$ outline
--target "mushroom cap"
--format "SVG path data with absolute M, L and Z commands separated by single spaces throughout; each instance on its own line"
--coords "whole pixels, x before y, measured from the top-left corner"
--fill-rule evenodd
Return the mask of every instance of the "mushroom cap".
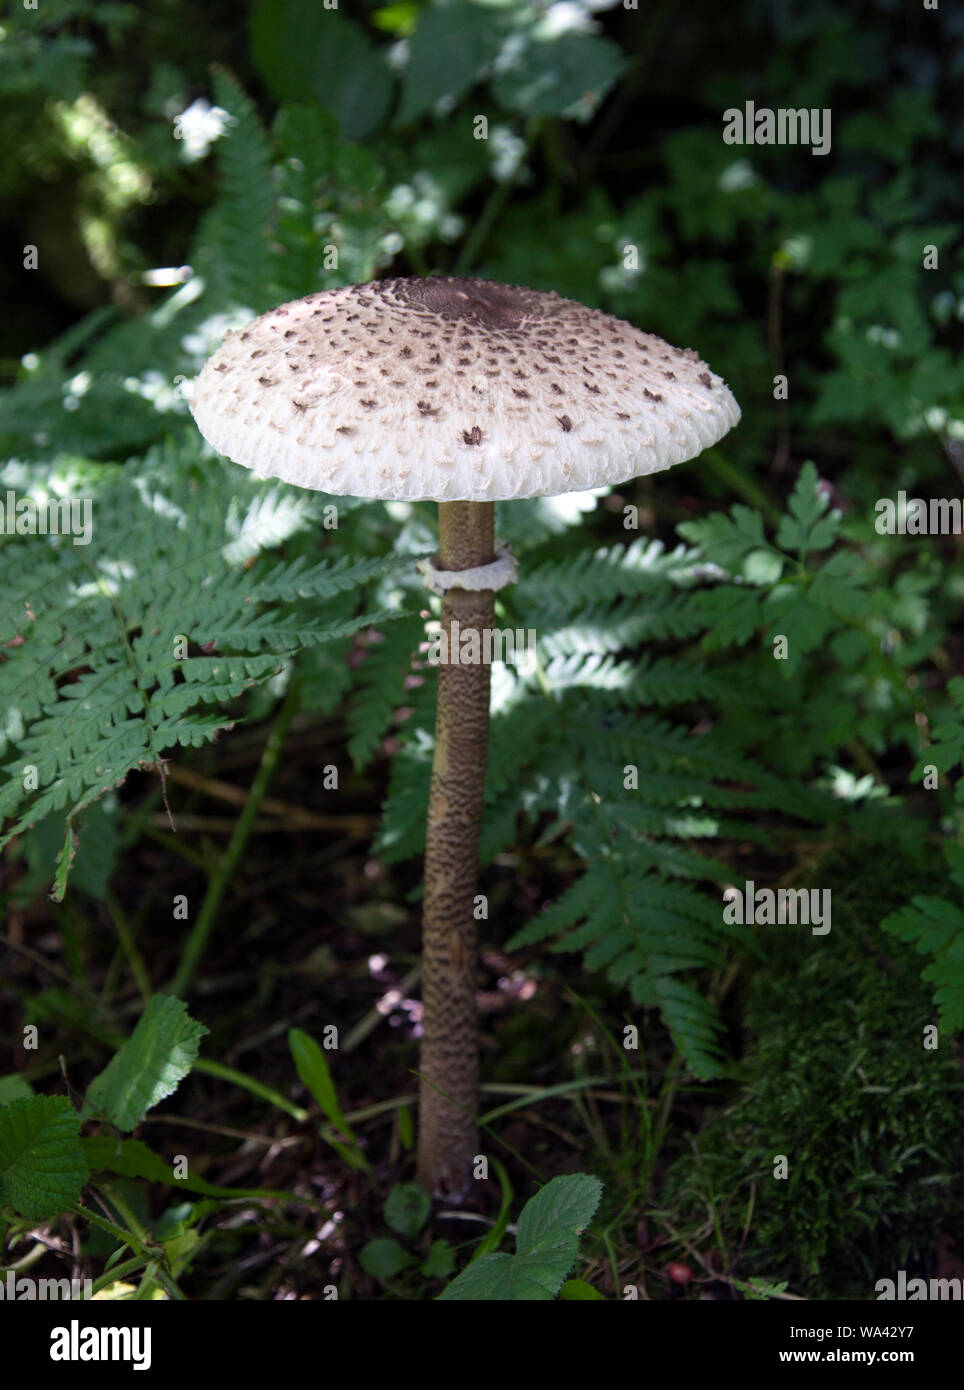
M 692 350 L 676 348 L 628 323 L 556 294 L 472 278 L 389 279 L 325 291 L 282 305 L 229 334 L 195 380 L 191 408 L 201 433 L 215 449 L 264 476 L 337 495 L 400 500 L 499 500 L 592 489 L 661 470 L 692 458 L 721 438 L 740 418 L 740 409 L 725 383 Z

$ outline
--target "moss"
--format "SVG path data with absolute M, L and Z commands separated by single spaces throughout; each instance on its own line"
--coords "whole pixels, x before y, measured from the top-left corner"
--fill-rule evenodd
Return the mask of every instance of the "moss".
M 696 1139 L 693 1153 L 677 1161 L 668 1176 L 661 1201 L 689 1223 L 705 1222 L 708 1202 L 715 1208 L 731 1261 L 739 1250 L 752 1186 L 756 1189 L 750 1228 L 735 1274 L 788 1281 L 792 1290 L 814 1297 L 873 1298 L 875 1281 L 903 1269 L 927 1270 L 941 1229 L 953 1234 L 964 1216 L 964 1136 L 959 1114 L 964 1080 L 951 1040 L 942 1036 L 937 1051 L 925 1051 L 923 1029 L 935 1019 L 929 991 L 920 981 L 921 958 L 879 930 L 879 919 L 917 891 L 934 891 L 941 864 L 906 863 L 888 846 L 864 842 L 824 862 L 812 886 L 833 890 L 833 931 L 822 939 L 796 927 L 765 927 L 768 956 L 749 983 L 745 1002 L 748 1044 L 743 1063 L 744 1089 L 735 1104 L 714 1116 Z M 789 1162 L 786 1180 L 773 1178 L 775 1157 L 784 1154 Z

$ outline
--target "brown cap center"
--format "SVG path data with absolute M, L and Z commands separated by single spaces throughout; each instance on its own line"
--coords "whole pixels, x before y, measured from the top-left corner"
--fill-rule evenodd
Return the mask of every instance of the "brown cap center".
M 433 278 L 401 280 L 396 282 L 397 293 L 415 309 L 423 309 L 448 320 L 462 320 L 483 327 L 495 329 L 509 329 L 519 327 L 526 318 L 532 319 L 538 312 L 537 296 L 526 289 L 467 279 L 437 277 Z

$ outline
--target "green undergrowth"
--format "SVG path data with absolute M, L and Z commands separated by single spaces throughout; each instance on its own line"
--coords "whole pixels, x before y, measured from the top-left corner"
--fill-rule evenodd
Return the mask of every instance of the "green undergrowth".
M 670 1172 L 659 1200 L 706 1253 L 715 1245 L 714 1268 L 788 1281 L 791 1291 L 810 1298 L 873 1299 L 878 1278 L 895 1279 L 898 1269 L 931 1276 L 941 1238 L 959 1232 L 964 1214 L 964 1135 L 960 1123 L 964 1073 L 952 1039 L 942 1034 L 934 1051 L 925 1049 L 925 1030 L 937 1022 L 933 1002 L 919 972 L 919 956 L 877 926 L 887 908 L 912 893 L 941 890 L 941 858 L 904 857 L 889 844 L 863 840 L 825 859 L 809 886 L 832 890 L 832 932 L 821 939 L 792 926 L 757 928 L 769 935 L 769 963 L 749 980 L 744 1003 L 747 1040 L 740 1097 L 716 1113 Z M 779 1154 L 787 1158 L 787 1179 L 773 1177 Z

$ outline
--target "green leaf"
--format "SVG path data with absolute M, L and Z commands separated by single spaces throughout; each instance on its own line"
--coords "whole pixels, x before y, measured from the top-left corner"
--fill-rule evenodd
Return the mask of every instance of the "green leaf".
M 464 0 L 457 0 L 443 7 L 431 5 L 423 10 L 411 43 L 403 79 L 402 97 L 396 120 L 398 124 L 407 124 L 430 109 L 443 95 L 459 99 L 474 83 L 483 70 L 498 54 L 505 28 L 492 13 Z
M 559 1296 L 564 1300 L 577 1301 L 606 1301 L 603 1295 L 586 1281 L 579 1279 L 568 1279 L 563 1285 Z
M 953 1032 L 964 1028 L 964 911 L 957 904 L 941 898 L 918 895 L 909 904 L 886 917 L 881 923 L 882 929 L 902 939 L 915 944 L 919 953 L 934 956 L 933 962 L 924 969 L 921 976 L 936 986 L 934 995 L 939 1011 L 939 1025 L 942 1032 Z
M 704 640 L 707 648 L 711 650 L 734 644 L 747 643 L 763 620 L 760 592 L 748 587 L 721 585 L 711 591 L 699 595 L 701 605 L 712 624 L 711 629 Z
M 765 539 L 763 518 L 761 514 L 741 504 L 736 504 L 731 508 L 729 516 L 723 513 L 713 513 L 704 519 L 678 524 L 677 531 L 687 540 L 700 547 L 707 560 L 731 571 L 752 551 L 769 549 Z
M 216 103 L 230 115 L 233 124 L 215 146 L 220 182 L 220 198 L 207 215 L 201 266 L 206 279 L 230 304 L 260 311 L 268 309 L 267 236 L 275 201 L 269 146 L 256 106 L 231 73 L 215 68 L 213 86 Z
M 400 1142 L 406 1153 L 412 1151 L 414 1140 L 414 1129 L 411 1110 L 408 1105 L 400 1105 L 397 1111 L 398 1133 Z
M 551 1300 L 558 1294 L 566 1275 L 578 1257 L 579 1236 L 591 1220 L 601 1197 L 602 1185 L 598 1178 L 584 1174 L 554 1178 L 525 1205 L 519 1218 L 515 1256 L 496 1251 L 475 1260 L 438 1296 L 442 1300 Z
M 500 72 L 493 83 L 493 91 L 498 101 L 509 109 L 528 116 L 555 116 L 588 118 L 627 68 L 628 64 L 619 47 L 609 39 L 585 33 L 567 32 L 555 38 L 529 38 L 507 68 Z
M 795 674 L 805 653 L 820 646 L 834 625 L 832 615 L 810 603 L 807 596 L 791 585 L 781 585 L 766 596 L 763 612 L 771 625 L 767 638 L 768 645 L 778 636 L 787 638 L 787 656 L 776 663 L 782 676 L 789 678 Z
M 796 551 L 801 559 L 808 551 L 826 549 L 834 542 L 839 526 L 839 517 L 835 515 L 823 516 L 829 504 L 827 495 L 821 490 L 819 475 L 813 462 L 809 461 L 801 468 L 788 502 L 789 515 L 783 518 L 776 537 L 778 546 L 786 550 Z
M 81 1149 L 91 1172 L 106 1171 L 127 1178 L 159 1183 L 205 1196 L 219 1198 L 259 1198 L 277 1200 L 297 1200 L 293 1194 L 275 1189 L 253 1189 L 216 1186 L 199 1177 L 174 1178 L 171 1164 L 139 1140 L 118 1140 L 106 1134 L 81 1139 Z
M 290 1029 L 288 1033 L 289 1046 L 299 1078 L 307 1088 L 331 1123 L 343 1134 L 354 1139 L 353 1131 L 345 1118 L 338 1101 L 335 1085 L 323 1051 L 319 1045 L 309 1034 L 299 1029 Z
M 750 551 L 745 557 L 743 563 L 743 576 L 750 584 L 768 587 L 778 582 L 782 574 L 785 559 L 770 548 Z
M 336 116 L 347 140 L 361 140 L 379 125 L 389 108 L 393 85 L 382 53 L 375 49 L 361 27 L 335 9 L 326 9 L 319 0 L 258 0 L 251 17 L 251 48 L 256 66 L 280 101 L 313 101 Z
M 404 1236 L 413 1237 L 420 1231 L 428 1218 L 431 1208 L 431 1199 L 426 1191 L 416 1184 L 396 1184 L 391 1190 L 385 1204 L 384 1213 L 387 1224 L 395 1231 Z
M 553 1179 L 526 1203 L 519 1218 L 517 1236 L 517 1253 L 524 1255 L 547 1253 L 577 1248 L 576 1236 L 588 1225 L 599 1203 L 602 1192 L 602 1181 L 591 1175 L 578 1174 Z
M 340 284 L 364 281 L 374 274 L 379 241 L 389 227 L 377 193 L 383 171 L 366 149 L 346 142 L 333 115 L 317 106 L 286 105 L 279 111 L 273 131 L 282 157 L 278 174 L 278 213 L 272 239 L 281 252 L 277 259 L 275 301 L 296 298 Z M 337 251 L 337 269 L 326 264 L 329 245 Z
M 511 1300 L 516 1298 L 547 1299 L 552 1297 L 535 1280 L 528 1287 L 520 1283 L 515 1263 L 516 1257 L 502 1252 L 493 1252 L 476 1259 L 438 1295 L 438 1301 L 490 1301 Z
M 452 1273 L 455 1266 L 454 1255 L 450 1243 L 442 1238 L 433 1242 L 428 1256 L 421 1266 L 422 1274 L 430 1278 L 445 1277 Z
M 381 1280 L 391 1279 L 404 1269 L 415 1264 L 417 1260 L 395 1240 L 391 1238 L 379 1238 L 369 1242 L 362 1248 L 359 1258 L 363 1269 L 372 1276 Z
M 121 1131 L 131 1131 L 140 1123 L 148 1109 L 173 1092 L 190 1070 L 197 1056 L 200 1040 L 209 1030 L 191 1019 L 183 1002 L 171 996 L 155 995 L 150 1001 L 131 1035 L 88 1089 L 84 1115 L 98 1109 Z
M 404 0 L 404 2 L 382 7 L 371 13 L 371 22 L 377 29 L 404 37 L 409 37 L 414 30 L 420 11 L 420 6 L 412 0 Z
M 33 1095 L 33 1089 L 29 1082 L 19 1073 L 15 1073 L 0 1077 L 0 1106 L 6 1105 L 15 1100 L 29 1097 Z
M 57 537 L 0 537 L 0 643 L 22 636 L 0 664 L 0 821 L 0 845 L 55 812 L 52 828 L 63 848 L 56 881 L 59 900 L 75 846 L 76 818 L 138 766 L 154 766 L 167 748 L 203 745 L 237 718 L 236 698 L 254 685 L 264 685 L 306 646 L 338 641 L 373 620 L 351 601 L 350 590 L 387 572 L 386 558 L 348 556 L 312 563 L 304 553 L 280 564 L 256 553 L 305 527 L 318 515 L 315 497 L 303 490 L 255 483 L 234 466 L 210 459 L 205 465 L 205 487 L 199 493 L 194 475 L 198 445 L 189 439 L 101 473 L 93 485 L 97 523 L 89 546 L 56 546 Z M 192 653 L 180 660 L 177 638 L 187 639 Z M 205 655 L 198 649 L 213 645 L 217 654 Z
M 4 1107 L 0 1127 L 0 1202 L 9 1204 L 21 1215 L 32 1220 L 47 1220 L 77 1201 L 88 1178 L 79 1139 L 81 1117 L 65 1097 L 33 1096 L 12 1101 Z

